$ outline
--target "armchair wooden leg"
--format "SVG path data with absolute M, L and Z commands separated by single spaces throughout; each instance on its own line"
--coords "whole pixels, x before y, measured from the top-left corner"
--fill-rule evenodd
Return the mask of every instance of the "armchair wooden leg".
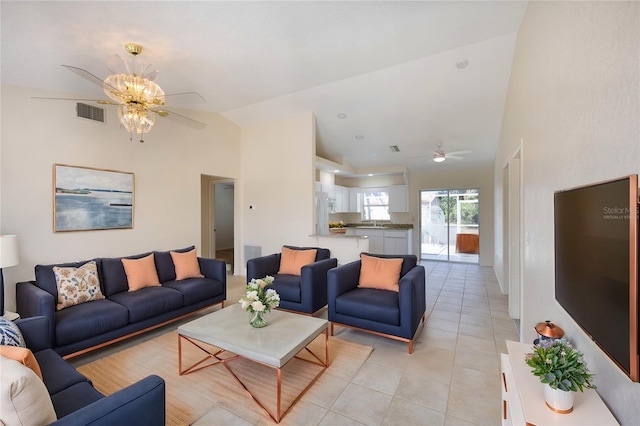
M 408 345 L 408 353 L 411 355 L 413 352 L 413 340 L 409 340 Z
M 335 324 L 331 323 L 330 330 L 330 335 L 333 336 L 334 334 L 334 325 Z

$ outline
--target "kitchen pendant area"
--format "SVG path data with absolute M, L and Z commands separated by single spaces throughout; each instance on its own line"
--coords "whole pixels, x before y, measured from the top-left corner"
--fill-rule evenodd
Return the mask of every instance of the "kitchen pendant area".
M 340 177 L 331 172 L 319 170 L 316 183 L 316 234 L 330 238 L 329 243 L 338 239 L 362 239 L 368 242 L 367 252 L 378 254 L 413 254 L 413 226 L 409 212 L 409 189 L 404 173 L 390 174 L 384 176 Z

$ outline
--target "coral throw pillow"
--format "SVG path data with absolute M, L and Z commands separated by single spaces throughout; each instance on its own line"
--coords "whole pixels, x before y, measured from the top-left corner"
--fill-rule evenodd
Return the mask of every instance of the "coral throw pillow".
M 12 359 L 17 361 L 34 371 L 38 377 L 42 380 L 42 375 L 41 370 L 37 361 L 35 357 L 32 352 L 28 348 L 12 346 L 0 346 L 0 356 Z
M 139 259 L 121 259 L 124 267 L 127 278 L 129 290 L 130 292 L 153 286 L 160 286 L 160 284 L 154 261 L 154 253 Z
M 361 254 L 361 264 L 360 277 L 358 287 L 363 288 L 369 288 L 394 291 L 399 292 L 399 282 L 403 259 L 399 258 L 380 258 Z
M 101 292 L 96 263 L 95 261 L 90 261 L 78 268 L 70 267 L 53 267 L 58 293 L 58 298 L 56 310 L 60 310 L 72 306 L 90 301 L 99 300 L 106 298 Z
M 182 280 L 190 278 L 201 278 L 205 277 L 201 273 L 197 257 L 196 251 L 195 249 L 187 252 L 179 252 L 171 251 L 170 254 L 175 267 L 176 280 Z
M 296 250 L 283 247 L 281 253 L 280 268 L 277 274 L 287 274 L 300 276 L 302 267 L 315 261 L 317 253 L 317 249 L 300 250 Z
M 53 405 L 45 384 L 33 371 L 19 362 L 0 355 L 0 371 L 2 371 L 2 380 L 0 380 L 0 405 L 2 409 L 0 413 L 0 422 L 4 425 L 43 425 L 53 423 L 57 418 Z

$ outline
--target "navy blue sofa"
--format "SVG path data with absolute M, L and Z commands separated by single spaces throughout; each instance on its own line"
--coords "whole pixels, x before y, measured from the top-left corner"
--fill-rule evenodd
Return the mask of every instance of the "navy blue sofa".
M 306 250 L 313 249 L 317 250 L 315 262 L 302 267 L 300 276 L 285 274 L 277 274 L 280 268 L 281 252 L 257 258 L 251 259 L 247 262 L 247 282 L 270 275 L 274 277 L 274 281 L 271 287 L 277 291 L 280 297 L 279 308 L 311 315 L 320 309 L 327 305 L 327 270 L 337 267 L 337 259 L 330 257 L 330 250 L 326 248 L 283 246 L 293 250 Z
M 90 259 L 96 261 L 101 290 L 106 299 L 83 303 L 56 311 L 57 287 L 53 267 L 79 267 L 90 260 L 53 265 L 36 265 L 35 270 L 35 281 L 17 283 L 16 292 L 17 310 L 21 317 L 45 316 L 49 320 L 51 347 L 60 355 L 69 358 L 163 325 L 199 310 L 219 303 L 223 304 L 226 299 L 226 266 L 223 261 L 203 258 L 197 258 L 203 278 L 192 278 L 176 281 L 175 268 L 169 251 L 154 251 L 154 259 L 161 286 L 143 288 L 129 293 L 126 274 L 120 257 Z M 133 259 L 149 256 L 149 252 L 124 258 Z M 174 251 L 182 252 L 192 250 L 192 246 Z
M 44 383 L 49 393 L 58 419 L 53 425 L 117 425 L 134 424 L 138 426 L 157 426 L 164 425 L 166 416 L 165 405 L 165 381 L 154 374 L 108 396 L 104 396 L 93 387 L 89 379 L 78 372 L 57 353 L 51 349 L 48 319 L 42 316 L 15 320 L 24 338 L 27 346 L 33 353 L 40 367 Z
M 424 325 L 426 308 L 426 284 L 424 267 L 417 264 L 417 257 L 413 255 L 389 255 L 369 254 L 367 255 L 385 258 L 403 258 L 398 292 L 393 291 L 358 287 L 361 265 L 360 260 L 349 263 L 330 270 L 327 275 L 328 295 L 328 319 L 331 323 L 331 334 L 333 335 L 334 325 L 341 325 L 380 335 L 408 343 L 408 353 L 413 353 L 413 343 L 418 327 Z

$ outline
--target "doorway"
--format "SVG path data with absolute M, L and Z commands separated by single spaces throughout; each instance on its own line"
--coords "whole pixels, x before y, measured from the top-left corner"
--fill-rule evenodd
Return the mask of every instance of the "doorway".
M 479 189 L 474 188 L 456 189 L 424 190 L 420 191 L 420 215 L 421 259 L 455 262 L 479 263 Z
M 235 266 L 235 228 L 234 224 L 235 210 L 235 183 L 233 179 L 202 175 L 201 180 L 201 251 L 203 257 L 219 259 L 225 261 L 228 271 L 234 271 Z

